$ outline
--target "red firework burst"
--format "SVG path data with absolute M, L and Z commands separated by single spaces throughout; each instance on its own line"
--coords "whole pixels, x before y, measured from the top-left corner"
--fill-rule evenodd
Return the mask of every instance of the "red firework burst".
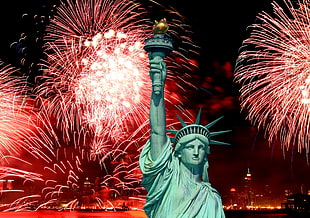
M 310 44 L 310 16 L 309 1 L 303 0 L 299 0 L 297 5 L 293 5 L 290 0 L 282 0 L 285 7 L 281 7 L 276 1 L 272 3 L 273 9 L 273 13 L 269 14 L 265 12 L 260 13 L 257 18 L 259 22 L 251 26 L 251 35 L 245 40 L 239 57 L 237 63 L 235 81 L 243 86 L 240 88 L 242 103 L 242 107 L 248 111 L 248 119 L 259 127 L 264 128 L 269 141 L 280 140 L 282 147 L 288 149 L 290 146 L 297 145 L 300 152 L 304 147 L 309 154 L 309 145 L 310 109 L 309 105 L 310 101 L 310 64 L 309 60 Z
M 143 49 L 144 40 L 150 36 L 152 22 L 144 17 L 148 13 L 138 2 L 120 0 L 116 1 L 108 0 L 104 1 L 94 0 L 89 1 L 79 0 L 68 0 L 56 8 L 56 13 L 47 29 L 47 35 L 45 39 L 45 50 L 48 58 L 46 64 L 47 74 L 41 78 L 44 82 L 39 86 L 36 93 L 41 98 L 47 99 L 48 104 L 45 108 L 54 116 L 66 137 L 76 130 L 81 135 L 90 128 L 95 137 L 104 138 L 106 142 L 115 145 L 125 139 L 139 126 L 145 126 L 148 121 L 148 111 L 150 87 L 147 56 Z M 166 60 L 171 63 L 169 69 L 175 71 L 170 73 L 169 79 L 175 79 L 189 87 L 190 83 L 185 79 L 190 77 L 188 73 L 191 65 L 180 51 L 176 51 Z M 180 25 L 173 22 L 171 34 L 177 35 L 179 29 L 186 30 L 185 25 Z M 179 36 L 180 41 L 185 42 L 184 44 L 191 45 L 190 38 Z M 182 62 L 174 62 L 173 58 L 178 58 Z M 177 76 L 180 70 L 184 71 L 183 75 Z M 180 89 L 185 87 L 180 85 Z
M 47 29 L 47 35 L 44 40 L 47 59 L 44 62 L 45 74 L 38 79 L 38 86 L 35 91 L 39 106 L 38 110 L 33 112 L 34 119 L 28 122 L 35 124 L 36 128 L 23 136 L 23 143 L 28 145 L 28 151 L 23 154 L 23 159 L 12 156 L 8 157 L 6 164 L 0 167 L 0 177 L 5 179 L 14 178 L 20 186 L 22 190 L 12 189 L 20 194 L 11 202 L 9 210 L 17 210 L 26 209 L 34 205 L 39 208 L 54 204 L 60 199 L 66 198 L 68 203 L 67 208 L 74 209 L 80 202 L 72 191 L 82 184 L 87 174 L 94 175 L 101 174 L 101 184 L 102 188 L 112 189 L 113 193 L 129 196 L 129 193 L 140 193 L 141 187 L 137 160 L 138 156 L 137 152 L 148 138 L 148 111 L 150 87 L 147 58 L 142 47 L 144 39 L 150 36 L 152 22 L 145 18 L 147 11 L 138 3 L 125 0 L 68 0 L 57 6 L 55 15 Z M 182 43 L 187 46 L 193 46 L 188 34 L 186 25 L 175 19 L 171 26 L 171 34 L 177 36 L 180 42 L 179 49 L 167 57 L 169 75 L 167 80 L 177 84 L 179 95 L 186 92 L 186 87 L 191 87 L 190 79 L 193 66 L 188 60 L 182 49 Z M 182 103 L 169 95 L 170 87 L 166 87 L 168 107 L 176 107 L 182 110 Z M 96 198 L 99 206 L 104 204 L 100 198 Z M 29 185 L 34 188 L 30 190 Z M 175 118 L 174 113 L 171 117 Z
M 17 69 L 11 66 L 4 63 L 0 63 L 0 97 L 1 101 L 0 106 L 0 158 L 2 159 L 4 155 L 18 155 L 22 150 L 27 149 L 22 141 L 25 136 L 32 128 L 28 121 L 30 116 L 29 111 L 30 107 L 26 102 L 26 97 L 23 93 L 25 92 L 26 78 L 19 77 L 18 74 L 19 74 Z

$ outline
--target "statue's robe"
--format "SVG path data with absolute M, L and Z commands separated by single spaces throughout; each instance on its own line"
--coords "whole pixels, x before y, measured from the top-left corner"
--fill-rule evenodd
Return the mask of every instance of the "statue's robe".
M 163 218 L 167 217 L 172 218 L 220 218 L 225 217 L 223 210 L 221 198 L 218 192 L 213 188 L 212 188 L 210 183 L 202 181 L 200 182 L 193 181 L 188 175 L 181 171 L 179 166 L 180 164 L 179 158 L 173 155 L 170 140 L 168 140 L 161 155 L 154 161 L 152 161 L 150 153 L 150 141 L 147 142 L 142 151 L 139 162 L 143 175 L 142 184 L 148 192 L 144 209 L 148 217 L 153 218 Z

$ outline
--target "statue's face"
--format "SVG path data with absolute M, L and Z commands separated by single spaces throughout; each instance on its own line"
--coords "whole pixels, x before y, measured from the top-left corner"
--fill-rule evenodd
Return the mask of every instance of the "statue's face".
M 193 168 L 199 167 L 203 162 L 206 157 L 206 147 L 203 141 L 202 141 L 197 138 L 192 141 L 190 141 L 184 145 L 183 150 L 182 148 L 179 152 L 181 161 L 185 166 Z

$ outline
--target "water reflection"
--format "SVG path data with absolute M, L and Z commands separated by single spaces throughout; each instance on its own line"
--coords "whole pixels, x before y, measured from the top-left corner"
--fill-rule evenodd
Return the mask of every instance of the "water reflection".
M 51 211 L 25 211 L 21 212 L 2 212 L 0 213 L 0 217 L 11 218 L 100 218 L 112 218 L 110 217 L 117 218 L 145 218 L 147 217 L 144 212 L 140 211 L 107 211 L 93 212 L 73 211 L 69 212 Z

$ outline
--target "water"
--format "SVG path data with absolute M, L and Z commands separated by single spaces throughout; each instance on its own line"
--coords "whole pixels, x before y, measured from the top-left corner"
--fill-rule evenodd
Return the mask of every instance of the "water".
M 289 215 L 285 213 L 280 213 L 269 211 L 226 211 L 225 214 L 226 214 L 226 218 L 310 218 L 309 213 L 304 213 L 306 214 L 301 213 L 297 213 L 295 214 Z
M 112 218 L 146 218 L 146 216 L 144 212 L 140 211 L 101 211 L 91 212 L 77 211 L 65 212 L 55 211 L 51 211 L 45 210 L 47 211 L 34 211 L 12 212 L 0 212 L 0 217 L 11 218 Z
M 41 211 L 34 211 L 12 212 L 0 212 L 0 217 L 11 218 L 148 218 L 143 211 L 97 211 L 93 212 L 85 211 L 70 211 L 72 212 L 66 211 L 67 212 L 43 210 Z M 305 216 L 289 216 L 284 214 L 274 213 L 243 212 L 234 211 L 226 212 L 226 218 L 293 218 L 297 217 L 300 218 Z

